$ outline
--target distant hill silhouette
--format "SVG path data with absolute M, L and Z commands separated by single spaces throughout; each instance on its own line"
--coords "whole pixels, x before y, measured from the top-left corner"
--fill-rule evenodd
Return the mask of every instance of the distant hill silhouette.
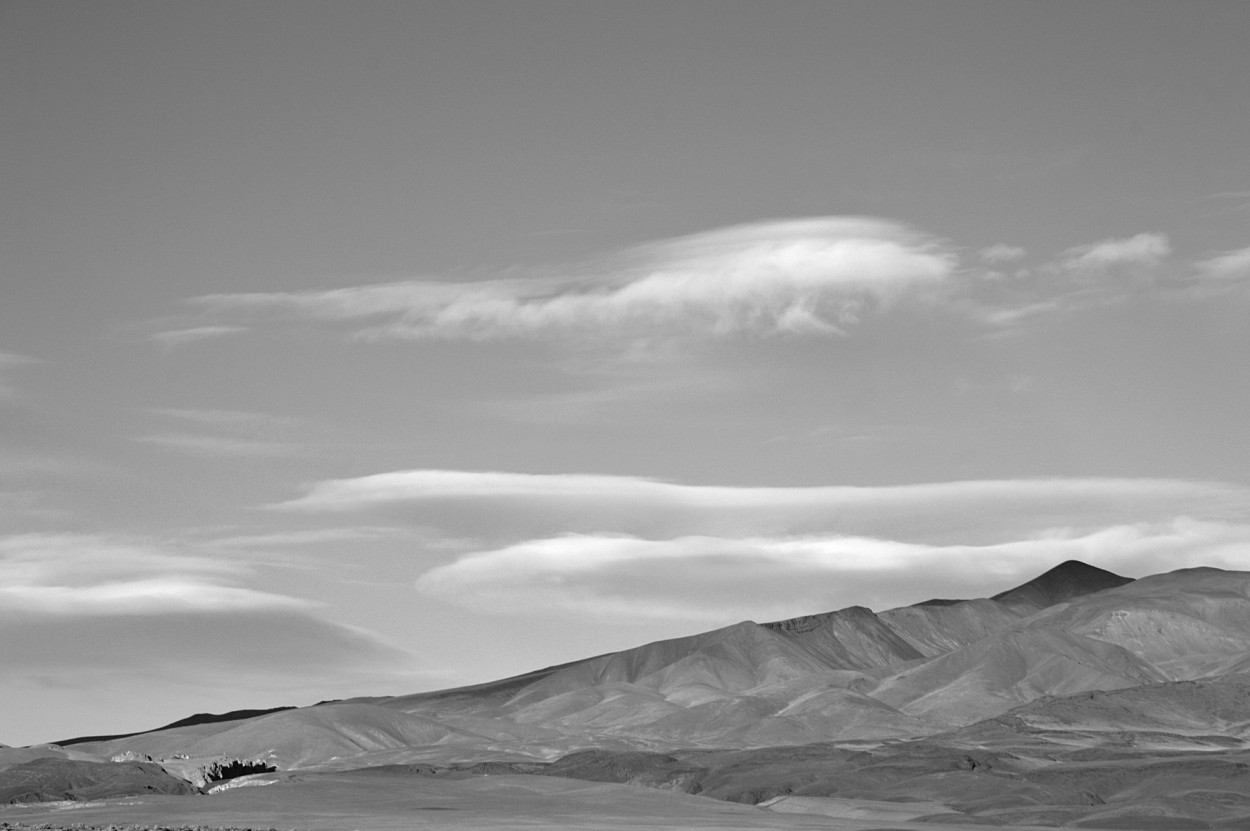
M 182 727 L 227 722 L 247 719 L 296 708 L 289 706 L 268 709 L 242 709 L 220 714 L 200 713 L 181 719 L 161 727 L 139 732 L 109 735 L 79 737 L 52 742 L 63 747 L 91 742 L 104 742 L 127 738 Z

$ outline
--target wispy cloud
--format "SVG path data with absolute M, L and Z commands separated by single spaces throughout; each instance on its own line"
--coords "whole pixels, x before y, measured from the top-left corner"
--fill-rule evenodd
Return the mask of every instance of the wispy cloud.
M 287 456 L 304 451 L 306 445 L 289 439 L 293 431 L 302 425 L 297 419 L 267 413 L 214 409 L 158 408 L 145 411 L 167 422 L 171 421 L 194 429 L 165 430 L 134 437 L 135 441 L 201 457 L 256 458 Z
M 327 528 L 280 531 L 268 533 L 238 534 L 213 538 L 209 544 L 214 548 L 231 549 L 243 549 L 280 547 L 301 547 L 394 538 L 405 533 L 400 529 L 383 526 L 352 526 Z
M 1157 233 L 1141 233 L 1129 238 L 1114 238 L 1070 249 L 1061 256 L 1059 262 L 1062 267 L 1076 273 L 1101 275 L 1118 268 L 1157 269 L 1171 253 L 1170 242 L 1165 235 Z
M 820 536 L 729 539 L 697 535 L 656 541 L 628 536 L 574 535 L 532 541 L 467 555 L 426 573 L 416 583 L 417 590 L 486 614 L 573 615 L 638 621 L 657 618 L 726 623 L 747 617 L 762 620 L 865 604 L 878 610 L 938 597 L 983 597 L 1026 580 L 1066 559 L 1078 559 L 1115 570 L 1139 574 L 1198 565 L 1250 568 L 1250 526 L 1178 520 L 1109 527 L 1078 535 L 1058 532 L 982 545 L 928 545 L 862 537 Z
M 1244 280 L 1250 280 L 1250 247 L 1224 253 L 1199 262 L 1194 266 L 1199 277 L 1204 280 L 1213 281 L 1230 282 Z
M 1020 247 L 1003 244 L 996 244 L 977 251 L 979 259 L 983 262 L 994 265 L 1018 261 L 1026 256 L 1026 250 Z
M 1158 279 L 1163 273 L 1172 249 L 1167 236 L 1160 233 L 1141 233 L 1127 238 L 1111 238 L 1067 249 L 1051 260 L 1036 266 L 1018 269 L 1010 276 L 991 270 L 964 284 L 964 291 L 953 299 L 953 305 L 998 334 L 1015 332 L 1032 322 L 1122 303 L 1131 297 L 1154 291 L 1171 291 L 1173 286 L 1160 288 Z M 981 251 L 983 260 L 991 265 L 1007 262 L 1014 250 L 997 251 L 995 246 Z M 995 263 L 994 256 L 1005 258 Z
M 19 354 L 0 351 L 0 403 L 16 401 L 22 397 L 22 393 L 18 386 L 12 382 L 11 377 L 13 371 L 39 362 L 38 360 Z
M 204 325 L 160 331 L 148 336 L 149 340 L 171 350 L 189 344 L 236 335 L 247 331 L 246 327 L 231 325 Z
M 301 445 L 291 443 L 212 435 L 185 433 L 162 433 L 135 437 L 136 441 L 198 456 L 245 458 L 285 456 L 295 454 L 301 450 Z
M 233 430 L 244 430 L 248 431 L 265 428 L 287 428 L 297 426 L 300 422 L 296 419 L 284 416 L 260 412 L 214 409 L 174 408 L 155 408 L 149 411 L 156 415 L 207 426 Z
M 413 281 L 296 293 L 217 294 L 192 301 L 210 315 L 221 317 L 264 316 L 349 325 L 360 336 L 376 338 L 464 338 L 477 340 L 560 334 L 596 335 L 659 330 L 689 334 L 809 335 L 834 333 L 907 293 L 940 285 L 952 275 L 957 260 L 943 242 L 891 221 L 854 217 L 829 217 L 744 225 L 643 245 L 614 255 L 557 270 L 473 282 Z

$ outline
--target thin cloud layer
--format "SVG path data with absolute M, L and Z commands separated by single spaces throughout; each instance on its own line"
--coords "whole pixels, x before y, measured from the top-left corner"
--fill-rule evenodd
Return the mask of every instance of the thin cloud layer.
M 10 668 L 38 669 L 42 673 L 75 672 L 83 667 L 128 668 L 150 674 L 235 671 L 242 677 L 294 671 L 317 675 L 332 667 L 406 666 L 412 658 L 368 633 L 318 618 L 311 602 L 242 585 L 251 571 L 241 563 L 177 551 L 157 542 L 78 534 L 25 534 L 0 538 L 0 622 L 6 635 L 0 643 L 0 664 Z M 211 639 L 198 636 L 202 632 L 213 632 Z M 313 660 L 301 671 L 296 664 Z
M 823 536 L 730 539 L 700 536 L 653 540 L 622 536 L 576 535 L 532 541 L 467 555 L 423 575 L 415 585 L 420 592 L 486 614 L 574 615 L 623 620 L 672 619 L 726 623 L 745 618 L 763 620 L 862 605 L 880 610 L 936 597 L 984 597 L 1027 580 L 1066 559 L 1078 559 L 1110 569 L 1140 574 L 1198 565 L 1243 569 L 1250 567 L 1250 525 L 1199 522 L 1181 518 L 1168 522 L 1115 526 L 1080 535 L 1053 533 L 983 545 L 927 545 L 861 537 Z
M 1250 489 L 1238 485 L 1171 480 L 1065 479 L 951 482 L 885 487 L 750 488 L 684 485 L 634 477 L 415 470 L 316 483 L 303 497 L 275 507 L 310 515 L 373 512 L 485 541 L 419 577 L 419 592 L 484 613 L 584 615 L 634 622 L 670 618 L 715 622 L 826 611 L 855 603 L 882 608 L 945 594 L 994 593 L 1071 558 L 1137 574 L 1202 563 L 1250 568 Z
M 1250 279 L 1250 246 L 1219 255 L 1197 263 L 1195 267 L 1199 277 L 1205 280 L 1229 282 Z
M 1111 238 L 1066 249 L 1051 261 L 1032 267 L 1017 268 L 1011 276 L 991 270 L 967 285 L 967 290 L 955 303 L 976 321 L 1000 331 L 1010 331 L 1032 321 L 1111 306 L 1160 289 L 1159 277 L 1164 273 L 1172 248 L 1167 236 L 1160 233 L 1141 233 L 1125 238 Z M 993 246 L 980 251 L 981 260 L 991 266 L 1011 261 L 1026 252 L 1005 246 Z
M 149 340 L 171 350 L 185 345 L 237 335 L 247 331 L 244 327 L 232 325 L 207 325 L 161 331 L 148 335 Z
M 978 252 L 978 256 L 983 262 L 994 265 L 1012 262 L 1025 258 L 1027 252 L 1023 248 L 1000 243 L 982 249 Z
M 1141 233 L 1129 238 L 1109 239 L 1065 251 L 1060 261 L 1065 268 L 1073 271 L 1087 273 L 1101 273 L 1119 267 L 1133 267 L 1151 269 L 1159 267 L 1172 251 L 1167 236 L 1157 233 Z
M 23 355 L 0 351 L 0 403 L 17 400 L 21 397 L 21 393 L 17 385 L 12 382 L 11 377 L 12 371 L 39 362 L 34 359 Z
M 560 333 L 600 334 L 616 331 L 670 330 L 687 334 L 809 335 L 834 333 L 858 320 L 867 310 L 887 305 L 907 292 L 936 287 L 952 275 L 957 260 L 942 242 L 890 221 L 853 217 L 822 218 L 750 224 L 649 244 L 563 272 L 473 282 L 415 281 L 296 293 L 219 294 L 197 298 L 195 304 L 218 316 L 256 315 L 353 324 L 363 336 L 377 338 L 463 338 L 481 340 Z
M 371 511 L 424 526 L 436 523 L 450 534 L 512 541 L 569 532 L 630 534 L 654 538 L 699 534 L 741 537 L 828 532 L 930 542 L 950 538 L 965 542 L 1059 526 L 1093 528 L 1181 514 L 1218 520 L 1242 518 L 1250 508 L 1250 490 L 1236 485 L 1148 479 L 1057 479 L 968 481 L 877 487 L 828 486 L 763 488 L 686 485 L 636 477 L 575 474 L 534 474 L 432 470 L 409 470 L 315 483 L 303 496 L 274 507 L 313 514 Z
M 146 411 L 166 422 L 173 421 L 180 428 L 188 427 L 192 429 L 165 430 L 135 437 L 131 440 L 173 451 L 202 457 L 255 458 L 290 456 L 307 449 L 303 443 L 289 441 L 289 437 L 302 425 L 295 419 L 264 413 L 235 411 L 164 408 Z
M 298 453 L 304 446 L 295 443 L 267 441 L 244 438 L 190 433 L 162 433 L 151 435 L 135 437 L 135 441 L 175 451 L 198 456 L 211 457 L 245 458 L 289 456 Z

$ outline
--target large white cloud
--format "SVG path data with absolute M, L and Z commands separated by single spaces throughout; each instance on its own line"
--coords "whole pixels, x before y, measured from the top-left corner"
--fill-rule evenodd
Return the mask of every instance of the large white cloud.
M 190 299 L 198 314 L 172 328 L 167 320 L 153 340 L 174 344 L 244 332 L 258 323 L 299 322 L 329 326 L 360 339 L 445 339 L 496 340 L 523 337 L 575 337 L 580 342 L 630 343 L 696 336 L 826 335 L 845 331 L 866 315 L 909 298 L 925 309 L 963 317 L 997 329 L 1016 327 L 1032 319 L 1109 306 L 1146 292 L 1176 292 L 1176 281 L 1160 283 L 1174 249 L 1166 233 L 1146 232 L 1070 247 L 1039 266 L 1015 269 L 1010 278 L 994 269 L 1027 256 L 1025 249 L 1000 243 L 975 252 L 980 266 L 961 266 L 956 245 L 893 220 L 852 216 L 827 216 L 749 223 L 655 242 L 561 266 L 501 269 L 481 280 L 442 276 L 305 291 L 214 294 Z M 1214 284 L 1250 274 L 1250 248 L 1216 256 L 1192 265 L 1199 277 L 1213 278 L 1204 291 L 1189 292 L 1192 300 L 1210 296 Z
M 826 217 L 750 224 L 643 245 L 611 257 L 547 272 L 474 282 L 414 281 L 294 293 L 221 294 L 197 298 L 196 304 L 217 315 L 266 314 L 350 324 L 372 337 L 489 339 L 556 332 L 596 333 L 662 329 L 683 333 L 827 334 L 855 321 L 867 309 L 889 303 L 905 292 L 937 286 L 952 275 L 957 259 L 943 243 L 892 221 L 855 217 Z
M 575 616 L 637 621 L 654 618 L 726 623 L 745 618 L 764 620 L 863 605 L 879 610 L 931 598 L 988 596 L 1023 582 L 1069 558 L 1134 575 L 1200 565 L 1250 569 L 1250 525 L 1204 522 L 1180 518 L 1167 522 L 1113 526 L 1082 534 L 1055 532 L 983 545 L 928 545 L 859 537 L 817 536 L 730 539 L 704 536 L 651 540 L 625 536 L 573 535 L 539 540 L 468 554 L 424 574 L 415 584 L 420 592 L 482 613 Z

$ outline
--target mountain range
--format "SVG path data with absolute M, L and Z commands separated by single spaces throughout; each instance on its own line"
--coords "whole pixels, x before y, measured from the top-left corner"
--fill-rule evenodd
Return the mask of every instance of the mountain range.
M 961 815 L 1000 823 L 1121 822 L 1126 805 L 1152 804 L 1156 815 L 1220 824 L 1250 817 L 1250 756 L 1242 753 L 1250 728 L 1250 575 L 1204 567 L 1132 580 L 1077 561 L 1067 561 L 1026 583 L 988 598 L 930 601 L 877 613 L 859 606 L 764 624 L 748 621 L 692 636 L 670 639 L 474 686 L 394 697 L 365 697 L 298 708 L 197 716 L 137 735 L 70 739 L 33 749 L 0 749 L 0 783 L 19 766 L 50 757 L 82 765 L 114 759 L 155 764 L 182 778 L 216 760 L 243 760 L 234 773 L 275 769 L 268 777 L 375 767 L 414 775 L 533 774 L 653 785 L 784 810 L 820 813 L 831 799 L 930 799 Z M 1184 781 L 1185 788 L 1140 789 L 1142 781 Z

